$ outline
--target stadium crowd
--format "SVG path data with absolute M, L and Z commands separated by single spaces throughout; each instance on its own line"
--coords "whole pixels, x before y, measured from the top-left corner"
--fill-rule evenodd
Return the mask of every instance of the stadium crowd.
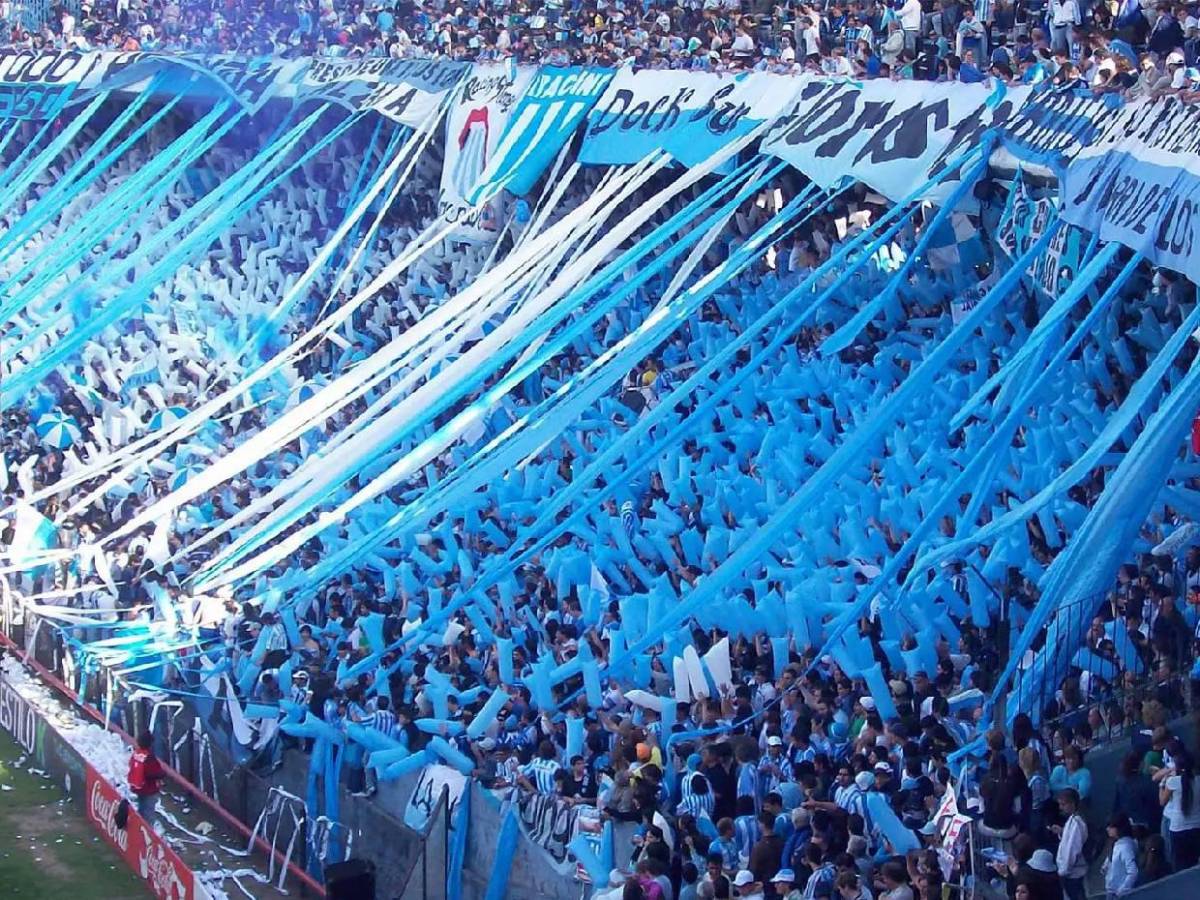
M 451 4 L 362 2 L 238 3 L 215 0 L 116 0 L 58 8 L 40 28 L 21 22 L 14 0 L 0 0 L 0 30 L 13 47 L 209 51 L 254 54 L 419 57 L 442 56 L 483 61 L 513 58 L 525 63 L 730 71 L 824 72 L 833 76 L 911 78 L 976 82 L 991 78 L 1011 83 L 1051 80 L 1134 96 L 1172 92 L 1191 100 L 1200 86 L 1200 34 L 1196 2 L 1051 0 L 982 0 L 975 4 L 943 0 L 859 0 L 780 4 L 718 0 L 625 4 L 621 0 L 565 4 L 561 2 Z
M 1088 863 L 1106 852 L 1079 815 L 1091 798 L 1087 751 L 1115 734 L 1132 734 L 1137 751 L 1126 766 L 1110 826 L 1106 890 L 1119 896 L 1133 885 L 1196 862 L 1200 849 L 1200 802 L 1190 749 L 1165 729 L 1167 720 L 1186 708 L 1200 607 L 1200 549 L 1145 555 L 1126 568 L 1086 637 L 1088 655 L 1042 699 L 1041 728 L 1019 715 L 1010 731 L 989 727 L 981 702 L 1000 672 L 1001 616 L 974 621 L 972 593 L 997 591 L 1018 627 L 1039 597 L 1029 573 L 1013 567 L 998 588 L 960 564 L 945 571 L 947 621 L 938 640 L 921 646 L 911 630 L 896 644 L 877 610 L 858 622 L 858 640 L 885 674 L 889 695 L 880 697 L 797 636 L 780 651 L 758 618 L 739 630 L 696 618 L 687 627 L 702 656 L 728 637 L 731 676 L 718 695 L 678 704 L 669 716 L 607 682 L 601 709 L 573 698 L 566 716 L 584 719 L 585 739 L 578 755 L 566 759 L 567 723 L 538 709 L 526 685 L 504 684 L 513 697 L 478 742 L 462 733 L 501 678 L 496 644 L 467 615 L 456 616 L 447 640 L 405 659 L 386 654 L 373 674 L 346 676 L 370 651 L 362 621 L 380 613 L 388 645 L 443 607 L 480 562 L 512 542 L 536 512 L 536 497 L 512 489 L 515 472 L 487 490 L 482 509 L 435 523 L 420 544 L 407 548 L 394 593 L 375 569 L 349 571 L 323 587 L 292 641 L 277 616 L 227 596 L 219 633 L 235 666 L 260 646 L 262 673 L 244 702 L 295 701 L 338 729 L 356 722 L 417 750 L 429 739 L 417 720 L 449 718 L 440 734 L 477 762 L 477 776 L 495 790 L 548 794 L 637 828 L 635 844 L 614 875 L 613 898 L 757 897 L 930 900 L 972 865 L 956 844 L 946 853 L 936 813 L 950 785 L 949 757 L 977 738 L 987 743 L 986 761 L 957 781 L 961 807 L 992 846 L 998 874 L 1016 900 L 1081 900 Z M 704 432 L 669 450 L 669 464 L 634 478 L 626 496 L 611 495 L 589 519 L 518 572 L 512 597 L 497 593 L 490 627 L 516 644 L 512 669 L 521 677 L 540 659 L 565 664 L 586 646 L 594 660 L 611 660 L 627 600 L 663 580 L 681 595 L 716 567 L 774 494 L 790 490 L 823 459 L 817 443 L 785 464 L 786 447 L 761 457 L 749 452 L 769 426 L 829 436 L 846 432 L 877 389 L 904 377 L 918 348 L 943 335 L 951 320 L 952 272 L 925 271 L 888 329 L 872 323 L 842 355 L 820 356 L 818 345 L 893 273 L 881 256 L 747 384 Z M 336 150 L 234 227 L 213 258 L 181 270 L 146 315 L 96 342 L 49 386 L 49 397 L 78 420 L 91 445 L 56 450 L 39 439 L 30 408 L 4 417 L 5 507 L 148 428 L 159 410 L 212 395 L 227 376 L 214 335 L 170 314 L 177 297 L 213 292 L 218 282 L 272 296 L 316 252 L 331 222 L 333 184 L 351 190 L 352 172 L 332 165 Z M 857 187 L 816 217 L 692 317 L 603 404 L 604 425 L 578 424 L 567 441 L 539 453 L 525 470 L 543 492 L 563 488 L 610 427 L 624 428 L 687 371 L 826 259 L 886 207 L 879 196 Z M 867 476 L 887 498 L 876 515 L 820 519 L 828 534 L 806 532 L 843 599 L 871 579 L 914 522 L 920 478 L 880 464 Z M 76 597 L 88 573 L 64 564 L 20 585 L 26 596 L 54 594 L 128 618 L 145 613 L 153 585 L 174 591 L 221 545 L 155 562 L 148 531 L 110 550 L 115 595 L 93 584 Z M 344 370 L 419 318 L 426 305 L 453 293 L 486 263 L 480 252 L 458 248 L 417 268 L 353 320 L 344 348 L 310 364 L 326 374 Z M 242 411 L 67 522 L 65 545 L 89 544 L 167 491 L 190 454 L 208 456 L 260 428 L 271 407 Z M 654 283 L 626 310 L 556 359 L 507 411 L 513 418 L 639 322 L 664 284 Z M 431 221 L 438 169 L 432 164 L 381 233 L 364 271 L 375 272 Z M 271 489 L 274 475 L 257 470 L 185 510 L 169 550 L 183 548 L 189 522 L 218 521 Z M 1098 354 L 1103 375 L 1074 360 L 1081 390 L 1102 410 L 1127 395 L 1134 376 Z M 1069 531 L 1065 513 L 1028 523 L 1031 558 L 1048 565 Z M 712 257 L 720 260 L 771 214 L 757 197 L 738 212 Z M 121 393 L 150 346 L 176 347 L 179 358 L 159 360 L 162 382 Z M 1169 330 L 1180 322 L 1179 294 L 1157 280 L 1144 310 Z M 751 611 L 777 603 L 786 573 L 768 572 L 739 599 Z M 653 695 L 668 699 L 674 683 L 657 647 L 643 661 Z M 579 581 L 611 594 L 597 627 L 586 626 Z M 1104 487 L 1100 468 L 1070 494 L 1075 514 L 1085 514 Z M 1146 525 L 1142 542 L 1155 547 L 1181 520 L 1168 508 Z M 821 376 L 778 393 L 778 380 L 804 362 Z M 351 786 L 370 791 L 375 779 L 360 754 L 349 766 Z M 921 415 L 948 421 L 956 398 L 932 396 Z M 225 176 L 245 160 L 233 151 L 215 156 L 214 177 Z M 279 736 L 262 749 L 260 765 L 272 767 L 289 740 Z M 568 210 L 596 185 L 585 173 L 561 205 Z M 562 573 L 590 555 L 599 577 L 568 578 Z M 430 688 L 435 674 L 451 684 L 443 717 Z M 925 653 L 925 668 L 898 666 L 893 651 Z M 298 311 L 290 327 L 303 328 L 319 312 L 315 301 Z M 554 688 L 563 702 L 582 688 L 578 674 Z M 314 541 L 297 560 L 306 569 L 328 548 Z M 440 479 L 457 463 L 448 453 L 433 464 Z M 1004 325 L 1018 334 L 1031 326 L 1016 312 Z M 326 426 L 330 434 L 364 406 L 362 402 Z M 896 854 L 897 833 L 922 845 Z M 9 275 L 28 261 L 16 254 L 2 264 Z M 1000 506 L 1019 500 L 1009 487 L 996 491 Z M 1140 365 L 1158 347 L 1134 346 Z M 986 359 L 989 337 L 981 334 L 974 349 Z M 285 661 L 294 673 L 291 684 L 278 683 Z M 278 223 L 297 223 L 284 240 Z M 170 205 L 188 201 L 185 185 Z M 59 500 L 41 507 L 53 519 Z

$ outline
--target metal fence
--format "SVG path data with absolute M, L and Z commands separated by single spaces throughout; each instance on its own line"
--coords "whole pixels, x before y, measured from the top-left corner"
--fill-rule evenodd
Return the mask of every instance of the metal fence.
M 1093 594 L 1056 610 L 1038 635 L 1014 676 L 1009 702 L 1019 701 L 1020 711 L 1029 714 L 1045 736 L 1066 728 L 1073 734 L 1089 730 L 1093 745 L 1123 738 L 1138 721 L 1141 703 L 1150 700 L 1160 701 L 1169 717 L 1187 710 L 1190 684 L 1186 674 L 1192 659 L 1192 639 L 1189 631 L 1179 630 L 1156 642 L 1152 637 L 1129 629 L 1125 619 L 1113 611 L 1113 592 Z M 1050 641 L 1068 635 L 1082 635 L 1080 642 L 1057 670 L 1041 673 L 1031 664 Z M 1010 639 L 1014 644 L 1021 636 L 1014 631 Z M 1143 633 L 1151 634 L 1149 626 L 1143 626 Z

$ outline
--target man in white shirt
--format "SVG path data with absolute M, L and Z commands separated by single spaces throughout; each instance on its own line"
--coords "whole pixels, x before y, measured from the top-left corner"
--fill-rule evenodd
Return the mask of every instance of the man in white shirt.
M 803 52 L 806 61 L 816 64 L 820 64 L 820 40 L 818 30 L 812 19 L 806 17 L 800 20 L 802 28 L 801 37 Z
M 1059 836 L 1059 844 L 1056 856 L 1057 869 L 1061 880 L 1064 894 L 1067 900 L 1086 900 L 1084 880 L 1088 870 L 1088 864 L 1083 852 L 1088 836 L 1087 825 L 1079 814 L 1080 794 L 1074 789 L 1068 788 L 1057 794 L 1057 803 L 1066 821 L 1062 826 L 1053 826 L 1052 830 Z
M 905 40 L 905 48 L 915 53 L 922 20 L 922 10 L 920 0 L 906 0 L 898 13 Z
M 826 74 L 837 77 L 852 77 L 853 71 L 849 61 L 846 56 L 846 52 L 844 47 L 839 46 L 834 48 L 831 56 L 824 61 L 824 67 Z
M 1051 35 L 1051 48 L 1056 51 L 1069 52 L 1069 41 L 1071 29 L 1081 23 L 1080 13 L 1076 0 L 1052 0 L 1050 7 Z
M 743 27 L 738 27 L 733 41 L 731 47 L 734 57 L 743 59 L 748 58 L 753 55 L 755 46 L 752 38 Z

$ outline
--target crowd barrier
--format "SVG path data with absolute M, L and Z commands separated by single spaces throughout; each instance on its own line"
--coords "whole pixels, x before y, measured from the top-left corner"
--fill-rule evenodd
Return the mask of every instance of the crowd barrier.
M 73 674 L 61 640 L 52 627 L 42 628 L 35 617 L 13 616 L 10 609 L 0 609 L 0 647 L 32 671 L 43 684 L 83 715 L 115 733 L 128 745 L 132 744 L 131 732 L 142 722 L 150 723 L 136 701 L 130 704 L 125 697 L 103 709 L 83 701 L 71 683 Z M 286 868 L 291 888 L 308 897 L 324 897 L 323 885 L 294 862 L 288 861 L 284 853 L 230 812 L 224 801 L 217 802 L 211 789 L 205 790 L 175 767 L 181 758 L 160 740 L 156 751 L 171 783 L 201 805 L 234 833 L 244 838 L 267 860 L 272 871 L 280 867 Z M 98 784 L 97 779 L 87 774 L 88 764 L 63 738 L 59 737 L 47 746 L 46 769 L 53 772 L 56 765 L 77 784 Z M 36 727 L 28 712 L 24 714 L 23 724 L 18 726 L 19 733 L 27 737 Z M 116 788 L 99 786 L 97 796 L 108 796 Z M 49 734 L 53 729 L 47 724 L 35 733 Z M 12 689 L 5 689 L 4 696 L 13 697 Z M 154 849 L 144 840 L 139 846 Z M 196 893 L 198 900 L 208 895 Z M 127 848 L 117 846 L 123 855 Z
M 31 764 L 44 771 L 61 790 L 63 797 L 119 855 L 132 872 L 142 879 L 148 891 L 161 900 L 208 900 L 210 894 L 172 847 L 130 806 L 123 828 L 118 825 L 118 809 L 124 797 L 115 785 L 103 776 L 58 730 L 51 712 L 31 703 L 8 679 L 4 670 L 0 667 L 0 725 L 30 757 Z M 15 657 L 18 648 L 5 639 L 0 642 Z M 49 673 L 41 671 L 42 680 L 48 680 Z

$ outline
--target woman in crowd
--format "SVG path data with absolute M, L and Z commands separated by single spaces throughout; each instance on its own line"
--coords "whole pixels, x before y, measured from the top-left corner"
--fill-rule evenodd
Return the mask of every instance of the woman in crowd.
M 1051 792 L 1056 795 L 1064 789 L 1071 788 L 1076 790 L 1082 801 L 1086 802 L 1090 796 L 1092 784 L 1091 772 L 1083 765 L 1083 751 L 1073 745 L 1066 745 L 1062 751 L 1062 763 L 1054 768 L 1050 775 L 1049 784 Z
M 1192 755 L 1176 738 L 1171 745 L 1171 764 L 1159 771 L 1165 775 L 1160 780 L 1160 801 L 1164 808 L 1164 815 L 1170 834 L 1171 857 L 1173 868 L 1177 871 L 1192 867 L 1200 861 L 1200 775 L 1195 773 Z

